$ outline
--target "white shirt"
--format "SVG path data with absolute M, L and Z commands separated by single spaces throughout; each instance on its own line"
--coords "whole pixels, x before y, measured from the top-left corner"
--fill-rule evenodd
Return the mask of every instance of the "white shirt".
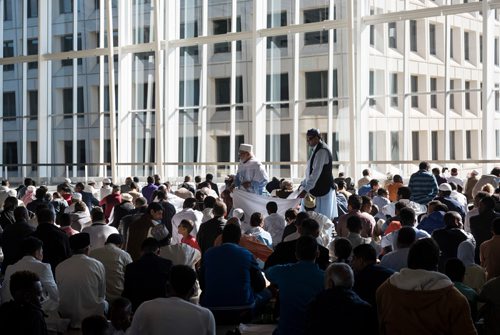
M 382 237 L 381 243 L 381 247 L 384 248 L 387 246 L 391 246 L 393 251 L 397 249 L 396 241 L 397 243 L 397 238 L 399 231 L 394 231 Z M 425 230 L 421 230 L 416 228 L 417 227 L 412 227 L 415 231 L 416 235 L 416 239 L 428 238 L 432 237 Z
M 105 299 L 105 285 L 106 281 L 105 274 L 105 269 L 102 263 L 97 260 L 82 254 L 77 254 L 62 262 L 56 268 L 56 274 L 57 282 L 60 293 L 60 301 L 59 312 L 63 318 L 69 318 L 71 321 L 70 326 L 74 328 L 80 328 L 82 320 L 87 317 L 95 314 L 104 315 L 108 305 Z
M 447 178 L 447 181 L 448 183 L 452 182 L 456 184 L 456 185 L 460 185 L 463 189 L 464 183 L 463 179 L 459 178 L 456 176 L 451 176 Z
M 169 298 L 158 298 L 153 300 L 147 301 L 140 305 L 135 314 L 130 328 L 128 329 L 127 334 L 132 335 L 162 335 L 166 334 L 173 335 L 216 335 L 216 326 L 214 317 L 211 311 L 207 309 L 176 297 Z
M 320 228 L 320 234 L 317 241 L 321 241 L 320 244 L 328 248 L 328 247 L 332 240 L 332 234 L 335 230 L 333 222 L 326 216 L 320 213 L 313 211 L 307 211 L 310 218 L 315 220 L 319 224 Z
M 262 191 L 266 184 L 268 180 L 268 176 L 263 166 L 255 157 L 251 157 L 247 162 L 242 162 L 238 165 L 238 169 L 237 174 L 235 178 L 237 178 L 236 183 L 239 189 L 254 193 L 258 193 Z M 251 182 L 252 185 L 247 189 L 242 186 L 243 182 Z
M 166 259 L 172 261 L 173 265 L 185 265 L 194 268 L 195 264 L 201 259 L 201 252 L 198 250 L 185 243 L 181 243 L 173 245 L 169 245 L 161 247 L 159 256 Z
M 464 229 L 465 231 L 470 233 L 471 232 L 470 225 L 470 219 L 471 217 L 479 215 L 479 209 L 478 207 L 474 207 L 474 208 L 467 212 L 465 217 L 464 224 Z
M 264 218 L 264 229 L 269 232 L 272 238 L 272 243 L 273 247 L 280 243 L 283 237 L 283 233 L 286 226 L 285 218 L 281 214 L 273 213 Z
M 112 193 L 112 187 L 109 185 L 103 185 L 100 190 L 100 199 L 98 200 L 101 200 Z
M 90 257 L 94 258 L 101 262 L 104 265 L 106 278 L 106 297 L 108 301 L 112 301 L 121 296 L 124 286 L 123 287 L 124 280 L 125 266 L 133 262 L 131 256 L 125 251 L 110 243 L 101 248 L 95 249 L 90 252 Z
M 23 258 L 14 264 L 8 266 L 5 273 L 3 285 L 1 289 L 2 302 L 9 302 L 12 298 L 10 291 L 10 278 L 13 273 L 20 271 L 31 271 L 38 275 L 43 288 L 45 300 L 42 303 L 42 309 L 47 312 L 57 310 L 59 303 L 59 292 L 50 267 L 50 264 L 44 263 L 32 256 L 24 256 Z
M 90 249 L 92 250 L 104 247 L 106 241 L 110 234 L 118 234 L 119 232 L 115 227 L 104 224 L 104 222 L 100 223 L 96 222 L 90 226 L 83 229 L 82 232 L 88 233 L 90 236 Z
M 186 208 L 181 211 L 175 214 L 172 218 L 172 237 L 171 244 L 176 244 L 180 243 L 182 239 L 182 235 L 179 234 L 177 230 L 181 221 L 185 219 L 193 221 L 194 227 L 190 234 L 195 237 L 196 237 L 198 231 L 202 221 L 203 215 L 200 211 L 194 210 L 190 208 Z
M 311 167 L 310 162 L 311 156 L 308 161 L 306 166 L 305 179 L 302 183 L 304 190 L 308 192 L 315 187 L 316 183 L 320 176 L 324 165 L 329 163 L 329 157 L 328 152 L 330 149 L 324 143 L 324 149 L 318 150 L 315 155 L 312 168 L 313 170 L 311 175 L 310 170 Z M 316 146 L 312 148 L 313 153 L 316 147 Z

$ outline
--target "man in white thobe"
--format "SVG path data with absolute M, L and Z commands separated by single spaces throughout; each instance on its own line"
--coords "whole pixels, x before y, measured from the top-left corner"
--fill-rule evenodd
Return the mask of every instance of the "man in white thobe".
M 239 189 L 254 193 L 261 195 L 268 181 L 268 176 L 261 162 L 256 159 L 253 154 L 253 146 L 249 144 L 241 144 L 239 148 L 239 155 L 240 163 L 238 167 L 238 171 L 235 177 L 235 184 Z

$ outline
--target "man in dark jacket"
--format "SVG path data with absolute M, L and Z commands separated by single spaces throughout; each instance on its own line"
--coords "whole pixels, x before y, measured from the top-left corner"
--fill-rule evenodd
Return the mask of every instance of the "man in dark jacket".
M 118 228 L 121 220 L 124 217 L 132 213 L 135 209 L 134 205 L 132 203 L 133 198 L 130 194 L 126 193 L 122 193 L 124 194 L 121 194 L 121 203 L 114 206 L 113 214 L 113 218 L 112 222 L 108 223 L 113 227 Z
M 334 331 L 339 334 L 377 334 L 377 327 L 376 312 L 370 304 L 360 298 L 352 289 L 354 282 L 354 275 L 352 270 L 349 265 L 342 263 L 334 263 L 326 270 L 325 277 L 326 290 L 319 293 L 313 301 L 309 304 L 306 316 L 306 334 L 325 334 Z
M 166 296 L 166 286 L 172 265 L 172 261 L 159 257 L 160 246 L 157 240 L 151 237 L 144 240 L 141 246 L 142 255 L 139 259 L 127 265 L 125 270 L 124 281 L 124 289 L 121 296 L 129 299 L 132 303 L 132 309 L 135 311 L 142 302 Z
M 7 266 L 15 263 L 23 257 L 23 251 L 21 250 L 20 243 L 24 238 L 30 235 L 34 232 L 34 228 L 28 224 L 28 210 L 24 207 L 17 207 L 14 211 L 15 223 L 6 227 L 2 235 L 1 244 L 4 255 L 4 259 L 2 263 L 2 273 L 5 273 Z
M 500 214 L 494 210 L 495 206 L 495 201 L 493 197 L 489 196 L 481 200 L 479 204 L 479 215 L 470 218 L 470 226 L 471 232 L 476 242 L 475 255 L 475 262 L 480 265 L 480 246 L 484 241 L 488 240 L 493 236 L 492 231 L 492 224 L 493 220 L 500 216 Z
M 35 192 L 35 199 L 29 203 L 26 207 L 29 211 L 34 212 L 36 212 L 38 207 L 40 206 L 44 206 L 48 208 L 53 211 L 55 216 L 55 210 L 53 206 L 50 202 L 51 201 L 46 199 L 46 195 L 48 191 L 47 187 L 43 186 L 40 186 Z
M 197 240 L 203 254 L 210 248 L 214 245 L 215 238 L 221 234 L 226 222 L 224 218 L 226 214 L 226 205 L 222 201 L 218 200 L 215 204 L 213 210 L 214 218 L 211 219 L 201 224 L 197 236 Z
M 41 208 L 36 213 L 38 224 L 37 228 L 33 235 L 42 241 L 44 246 L 43 259 L 42 261 L 51 265 L 52 272 L 54 273 L 55 269 L 58 264 L 71 256 L 71 250 L 68 236 L 54 224 L 55 216 L 51 210 L 47 208 Z
M 265 270 L 272 266 L 280 264 L 296 263 L 297 259 L 296 252 L 297 240 L 291 240 L 293 241 L 281 242 L 275 247 L 274 252 L 270 255 L 265 264 Z M 310 236 L 317 238 L 319 235 L 320 230 L 318 222 L 313 219 L 308 218 L 303 220 L 298 228 L 299 234 L 302 236 Z M 320 269 L 325 270 L 329 265 L 329 250 L 318 243 L 319 256 L 315 260 Z
M 219 197 L 219 192 L 217 184 L 213 182 L 213 175 L 211 174 L 207 174 L 206 176 L 206 180 L 203 182 L 199 184 L 198 183 L 197 189 L 202 189 L 200 188 L 206 187 L 210 188 L 215 191 L 215 192 Z

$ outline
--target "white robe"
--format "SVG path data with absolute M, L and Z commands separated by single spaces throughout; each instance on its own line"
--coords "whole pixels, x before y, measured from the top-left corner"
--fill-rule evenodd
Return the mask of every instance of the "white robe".
M 268 181 L 268 176 L 263 165 L 253 157 L 243 163 L 241 161 L 238 167 L 238 171 L 235 178 L 235 183 L 238 188 L 253 193 L 261 195 Z M 251 182 L 251 186 L 247 189 L 241 185 L 245 182 Z

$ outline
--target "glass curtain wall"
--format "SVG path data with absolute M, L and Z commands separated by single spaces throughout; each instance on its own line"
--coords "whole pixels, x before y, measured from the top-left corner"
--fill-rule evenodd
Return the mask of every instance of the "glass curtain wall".
M 0 56 L 0 76 L 2 111 L 0 122 L 2 177 L 12 179 L 32 176 L 48 182 L 55 178 L 124 178 L 130 175 L 143 176 L 158 173 L 173 181 L 187 174 L 194 175 L 214 174 L 219 181 L 236 170 L 239 144 L 253 143 L 256 156 L 265 163 L 270 176 L 300 179 L 309 155 L 304 136 L 308 128 L 319 128 L 333 153 L 335 174 L 340 171 L 356 176 L 364 167 L 371 167 L 380 174 L 412 172 L 420 160 L 429 160 L 438 165 L 446 165 L 451 160 L 465 169 L 472 169 L 482 165 L 473 161 L 498 159 L 500 148 L 500 79 L 500 38 L 499 3 L 495 1 L 421 0 L 369 0 L 359 1 L 337 0 L 179 0 L 173 1 L 151 0 L 0 0 L 0 41 L 3 45 Z

